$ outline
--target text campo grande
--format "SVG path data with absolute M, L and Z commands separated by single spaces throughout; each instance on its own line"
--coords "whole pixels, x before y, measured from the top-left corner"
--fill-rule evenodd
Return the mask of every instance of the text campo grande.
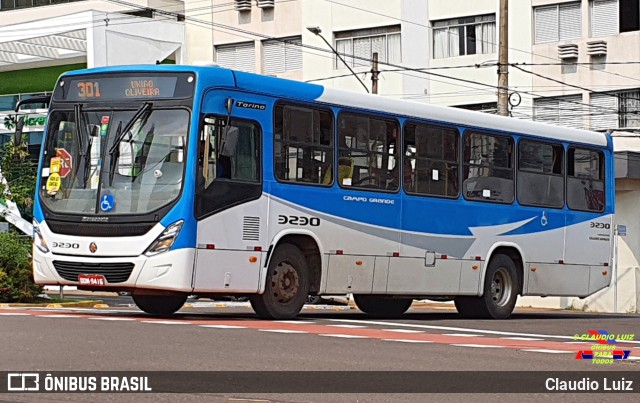
M 149 392 L 153 390 L 149 385 L 148 377 L 142 376 L 102 376 L 98 377 L 90 376 L 54 376 L 48 373 L 44 378 L 41 385 L 45 391 L 50 392 L 145 392 Z M 39 387 L 37 387 L 38 392 L 43 390 Z

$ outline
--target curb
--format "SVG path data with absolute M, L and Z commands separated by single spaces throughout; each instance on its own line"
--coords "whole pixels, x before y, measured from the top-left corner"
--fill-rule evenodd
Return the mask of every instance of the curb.
M 51 303 L 4 303 L 0 304 L 0 308 L 19 307 L 35 307 L 58 308 L 81 307 L 84 308 L 105 308 L 109 305 L 104 304 L 102 300 L 86 300 L 84 301 L 71 302 Z

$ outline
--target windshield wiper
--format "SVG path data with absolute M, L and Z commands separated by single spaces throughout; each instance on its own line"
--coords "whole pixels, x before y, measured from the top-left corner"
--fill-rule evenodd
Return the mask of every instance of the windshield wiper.
M 78 141 L 79 149 L 79 155 L 83 158 L 85 154 L 84 139 L 84 134 L 82 120 L 82 108 L 80 104 L 74 104 L 74 117 L 76 124 L 76 133 Z
M 110 152 L 110 156 L 109 179 L 109 186 L 112 186 L 113 182 L 113 178 L 115 173 L 116 163 L 119 156 L 120 155 L 116 156 L 115 155 L 115 149 L 113 153 Z M 122 121 L 120 121 L 117 128 L 115 136 L 116 136 L 116 139 L 123 137 L 122 134 Z M 119 148 L 116 150 L 119 151 Z
M 122 141 L 128 132 L 139 119 L 146 119 L 150 113 L 152 109 L 152 102 L 145 102 L 137 111 L 131 119 L 127 123 L 124 127 L 121 132 L 117 133 L 116 137 L 113 143 L 108 152 L 109 156 L 112 156 L 115 151 L 119 146 Z

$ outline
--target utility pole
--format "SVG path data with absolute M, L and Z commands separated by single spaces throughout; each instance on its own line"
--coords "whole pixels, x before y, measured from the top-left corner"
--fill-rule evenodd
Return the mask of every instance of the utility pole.
M 508 0 L 500 0 L 499 42 L 498 82 L 497 115 L 508 116 L 509 112 L 508 111 Z
M 371 71 L 372 77 L 371 76 L 372 86 L 372 93 L 377 95 L 378 91 L 378 77 L 379 73 L 378 66 L 378 53 L 374 51 L 373 56 L 373 62 Z

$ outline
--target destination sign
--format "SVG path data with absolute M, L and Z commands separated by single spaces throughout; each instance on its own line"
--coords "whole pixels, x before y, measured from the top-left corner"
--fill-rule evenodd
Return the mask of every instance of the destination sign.
M 75 102 L 92 102 L 137 99 L 161 99 L 190 97 L 193 93 L 194 78 L 192 74 L 153 75 L 117 76 L 92 75 L 62 78 L 54 93 L 54 99 Z

